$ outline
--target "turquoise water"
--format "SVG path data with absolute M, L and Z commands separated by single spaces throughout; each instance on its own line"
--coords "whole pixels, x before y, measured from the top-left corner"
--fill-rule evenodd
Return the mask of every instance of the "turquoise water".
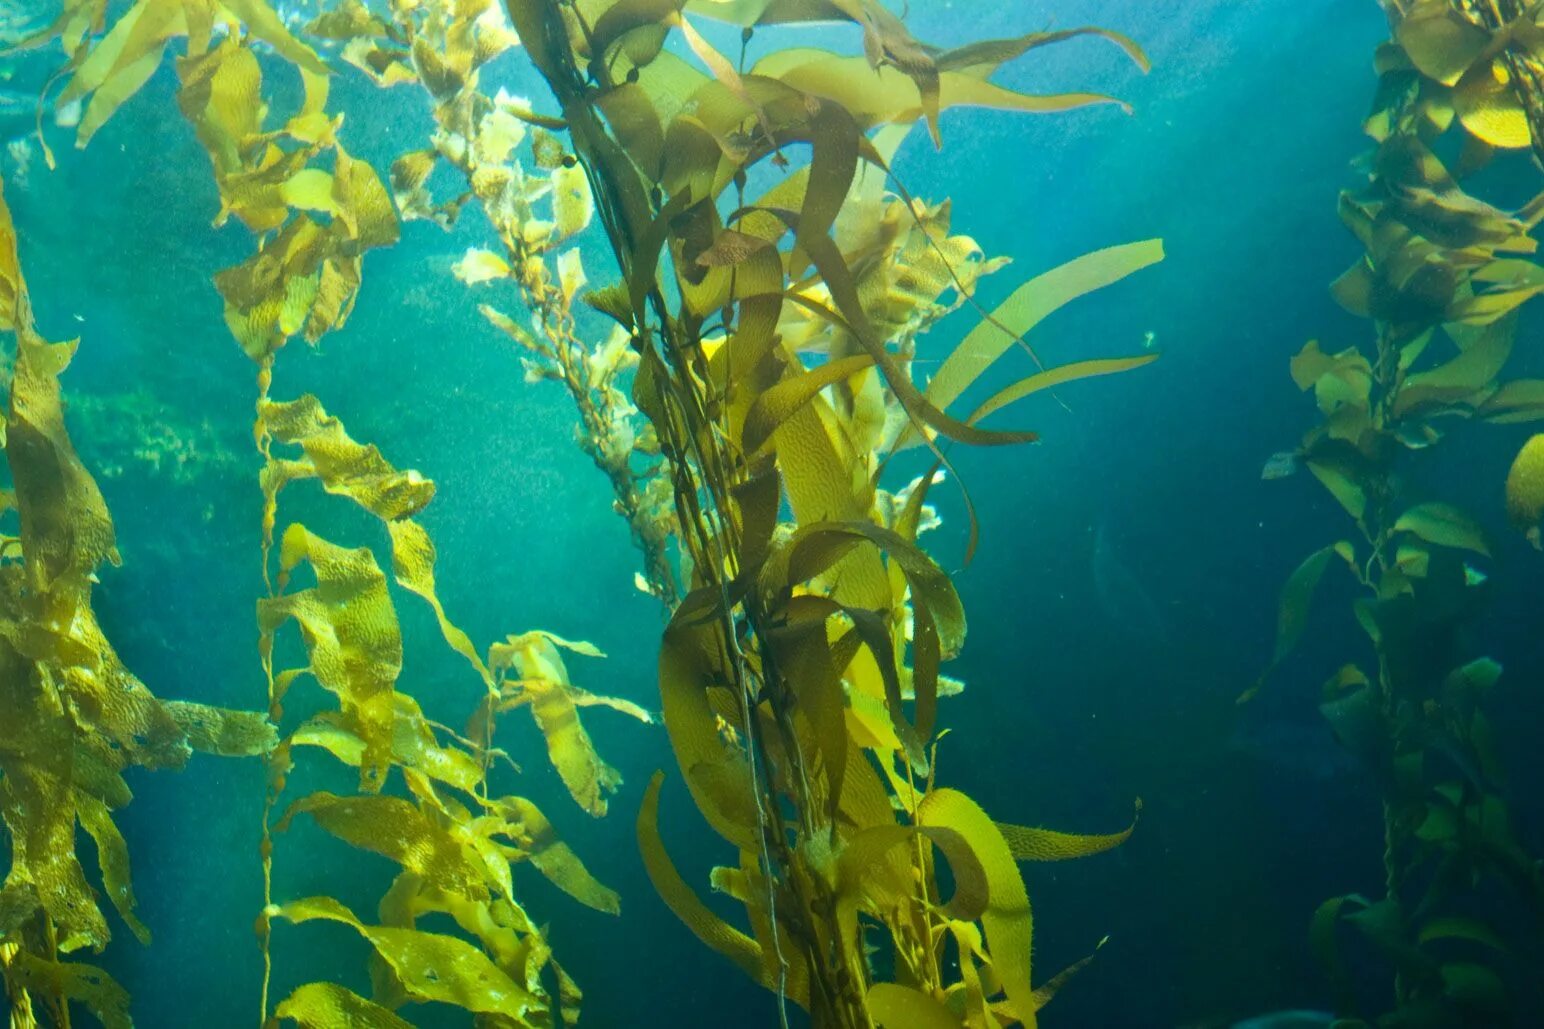
M 1166 261 L 1051 318 L 1031 339 L 1048 364 L 1157 346 L 1164 358 L 1139 372 L 1075 386 L 1026 410 L 1041 446 L 957 455 L 981 516 L 982 553 L 955 577 L 972 618 L 969 646 L 948 671 L 969 685 L 945 706 L 944 774 L 1000 819 L 1094 832 L 1124 824 L 1136 795 L 1146 805 L 1136 836 L 1117 852 L 1028 870 L 1039 968 L 1061 967 L 1111 939 L 1042 1017 L 1063 1026 L 1222 1025 L 1274 1009 L 1329 1009 L 1333 998 L 1306 942 L 1309 914 L 1328 895 L 1381 888 L 1377 787 L 1341 754 L 1315 709 L 1319 681 L 1356 630 L 1320 611 L 1306 649 L 1257 706 L 1233 705 L 1270 653 L 1279 585 L 1342 515 L 1308 476 L 1261 481 L 1265 459 L 1294 445 L 1314 414 L 1286 368 L 1307 338 L 1347 347 L 1367 328 L 1332 302 L 1326 287 L 1362 250 L 1335 217 L 1335 196 L 1353 180 L 1385 17 L 1366 0 L 988 4 L 914 0 L 908 21 L 917 37 L 947 43 L 1041 27 L 1098 23 L 1138 38 L 1155 66 L 1142 78 L 1095 41 L 1075 41 L 1007 71 L 1005 85 L 1106 90 L 1132 102 L 1132 117 L 1106 106 L 1040 119 L 978 111 L 946 113 L 942 157 L 916 132 L 896 165 L 914 194 L 954 198 L 954 227 L 1015 264 L 984 287 L 990 304 L 1025 276 L 1096 248 L 1161 235 Z M 229 339 L 209 273 L 246 257 L 251 238 L 239 225 L 209 226 L 218 202 L 205 155 L 175 110 L 175 74 L 165 66 L 83 152 L 58 133 L 58 169 L 14 148 L 0 158 L 41 330 L 83 339 L 66 381 L 72 431 L 115 516 L 124 566 L 102 571 L 96 607 L 122 658 L 158 695 L 254 709 L 265 700 L 252 608 L 261 588 L 256 457 L 250 445 L 254 366 Z M 397 246 L 368 255 L 357 315 L 313 353 L 293 344 L 280 361 L 286 395 L 313 389 L 356 436 L 436 481 L 439 493 L 422 518 L 438 544 L 440 599 L 474 641 L 539 628 L 599 645 L 609 657 L 569 662 L 578 684 L 655 707 L 659 604 L 633 588 L 635 554 L 603 480 L 573 443 L 572 406 L 559 388 L 523 382 L 517 354 L 489 329 L 447 267 L 488 230 L 471 214 L 449 232 L 412 222 Z M 121 931 L 102 963 L 133 992 L 140 1026 L 249 1025 L 257 1011 L 261 768 L 256 763 L 197 756 L 183 775 L 130 773 L 137 799 L 121 816 L 150 949 Z M 638 860 L 631 823 L 648 776 L 675 763 L 663 731 L 595 710 L 586 724 L 626 782 L 605 820 L 590 820 L 569 801 L 527 719 L 510 718 L 506 746 L 525 767 L 520 783 L 599 878 L 622 894 L 620 919 L 578 907 L 533 874 L 516 879 L 527 905 L 586 994 L 584 1025 L 776 1025 L 775 1003 L 691 938 L 654 894 Z M 1544 728 L 1539 556 L 1503 524 L 1495 493 L 1525 432 L 1508 426 L 1509 447 L 1456 442 L 1439 471 L 1448 487 L 1469 493 L 1498 546 L 1492 610 L 1474 642 L 1508 669 L 1493 703 L 1525 838 L 1544 839 L 1537 740 Z M 339 850 L 307 822 L 278 839 L 276 896 L 327 892 L 367 912 L 391 880 L 388 861 Z M 430 130 L 427 107 L 346 74 L 334 82 L 352 152 L 381 169 Z M 443 647 L 428 609 L 403 602 L 407 686 L 431 715 L 459 725 L 481 687 Z M 278 927 L 276 989 L 326 977 L 367 991 L 362 944 L 345 928 Z M 724 858 L 673 773 L 662 801 L 667 842 L 690 882 Z M 340 535 L 365 530 L 315 499 L 290 501 L 289 514 Z M 951 495 L 933 549 L 958 569 L 966 519 Z M 517 55 L 495 67 L 514 93 L 544 95 Z M 193 443 L 178 455 L 132 453 L 163 431 Z M 50 55 L 18 57 L 10 86 L 35 82 Z M 943 354 L 971 322 L 961 315 L 926 340 Z M 417 1025 L 463 1024 L 428 1007 L 407 1012 Z M 1523 371 L 1544 369 L 1544 347 L 1518 346 Z M 103 416 L 90 400 L 128 392 L 134 400 Z M 598 238 L 584 249 L 592 270 L 607 263 Z M 1538 339 L 1533 311 L 1518 338 Z M 347 786 L 322 770 L 313 785 Z M 1521 1004 L 1544 1019 L 1538 995 Z

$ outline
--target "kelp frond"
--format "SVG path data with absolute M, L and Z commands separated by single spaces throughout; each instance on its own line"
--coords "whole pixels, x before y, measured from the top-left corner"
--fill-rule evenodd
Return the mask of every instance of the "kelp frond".
M 879 488 L 887 457 L 900 445 L 926 444 L 942 459 L 945 440 L 996 445 L 1034 437 L 975 424 L 1009 401 L 1085 376 L 1134 368 L 1152 357 L 1074 363 L 1032 375 L 969 417 L 948 411 L 958 396 L 1050 310 L 1161 258 L 1157 241 L 1106 251 L 1032 282 L 984 321 L 926 389 L 911 374 L 926 329 L 973 298 L 979 278 L 1001 267 L 951 230 L 948 207 L 916 201 L 894 179 L 888 163 L 905 125 L 966 103 L 1052 111 L 1096 99 L 1082 93 L 1043 99 L 1008 93 L 988 81 L 1000 64 L 1066 35 L 1029 36 L 943 52 L 922 45 L 879 4 L 508 2 L 521 41 L 551 88 L 619 265 L 621 281 L 591 290 L 590 302 L 622 325 L 639 360 L 632 392 L 668 460 L 690 585 L 663 638 L 659 668 L 663 720 L 694 804 L 738 859 L 713 873 L 713 887 L 744 905 L 747 926 L 737 928 L 713 912 L 674 868 L 657 825 L 661 776 L 651 784 L 636 829 L 653 884 L 691 930 L 759 984 L 809 1011 L 817 1026 L 1029 1024 L 1065 974 L 1036 990 L 1030 969 L 1031 908 L 1015 858 L 1095 853 L 1125 836 L 1078 837 L 1011 828 L 1019 850 L 971 798 L 936 783 L 932 751 L 939 695 L 959 690 L 939 669 L 965 642 L 965 614 L 950 578 L 916 540 L 937 518 L 926 499 L 938 469 L 897 492 Z M 739 68 L 691 25 L 699 13 L 747 25 L 839 19 L 861 26 L 865 56 L 782 50 Z M 894 973 L 880 974 L 865 954 L 865 934 L 883 934 Z M 947 903 L 939 894 L 939 854 L 957 888 Z M 945 970 L 946 939 L 960 954 L 956 972 Z M 664 45 L 674 35 L 698 64 Z
M 59 380 L 79 342 L 48 342 L 35 328 L 10 212 L 0 193 L 0 329 L 16 340 L 3 442 L 11 488 L 4 493 L 4 509 L 16 512 L 17 534 L 0 540 L 0 770 L 0 816 L 10 837 L 10 866 L 0 890 L 0 968 L 16 1024 L 26 1024 L 40 1008 L 57 1025 L 69 1025 L 69 1005 L 80 1004 L 106 1026 L 128 1026 L 128 994 L 101 969 L 63 957 L 86 948 L 100 953 L 110 939 L 108 926 L 77 851 L 80 831 L 91 837 L 107 898 L 141 943 L 149 943 L 150 931 L 137 915 L 127 843 L 112 818 L 133 797 L 122 775 L 128 767 L 181 768 L 193 751 L 239 756 L 263 755 L 276 744 L 275 730 L 262 714 L 160 700 L 123 664 L 98 622 L 91 603 L 97 568 L 118 561 L 113 523 L 95 480 L 77 455 L 66 428 Z

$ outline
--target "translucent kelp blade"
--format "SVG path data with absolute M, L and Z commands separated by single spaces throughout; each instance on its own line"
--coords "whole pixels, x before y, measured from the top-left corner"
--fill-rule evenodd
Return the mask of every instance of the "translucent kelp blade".
M 342 903 L 327 897 L 311 897 L 280 906 L 276 916 L 298 923 L 321 919 L 348 924 L 362 935 L 394 972 L 408 996 L 416 1000 L 450 1004 L 475 1013 L 508 1017 L 521 1026 L 529 1024 L 524 1016 L 540 1005 L 536 998 L 490 961 L 480 950 L 457 937 L 389 926 L 371 926 L 361 922 Z
M 490 649 L 489 665 L 496 671 L 513 670 L 518 677 L 512 684 L 513 699 L 529 704 L 534 718 L 547 743 L 549 758 L 575 801 L 596 818 L 605 815 L 609 796 L 621 783 L 620 773 L 601 759 L 578 713 L 566 667 L 549 633 L 533 632 L 511 637 Z
M 280 561 L 281 573 L 286 575 L 303 561 L 312 565 L 318 584 L 315 588 L 281 594 L 258 602 L 259 626 L 270 635 L 289 619 L 297 621 L 309 656 L 309 669 L 323 687 L 336 696 L 366 746 L 360 765 L 361 788 L 379 792 L 390 766 L 394 724 L 394 686 L 402 665 L 402 641 L 384 576 L 368 548 L 345 549 L 319 538 L 297 523 L 289 526 L 284 535 Z
M 816 49 L 776 51 L 756 63 L 753 73 L 780 81 L 810 95 L 838 103 L 868 129 L 881 124 L 914 122 L 928 115 L 927 99 L 920 94 L 913 79 L 897 69 L 884 67 L 872 72 L 864 58 L 843 56 Z M 1121 100 L 1104 94 L 1080 92 L 1034 94 L 1015 91 L 965 72 L 947 72 L 938 76 L 937 108 L 977 107 L 1035 114 L 1058 113 L 1092 105 L 1113 104 L 1129 109 Z
M 1050 1002 L 1067 982 L 1084 969 L 1093 961 L 1097 953 L 1108 941 L 1108 937 L 1099 940 L 1092 952 L 1063 969 L 1036 988 L 1034 993 L 1037 1011 Z
M 869 987 L 866 997 L 869 1014 L 880 1029 L 959 1029 L 961 1023 L 956 1015 L 941 1002 L 914 988 L 893 983 L 879 982 Z
M 968 421 L 973 423 L 1004 407 L 1034 394 L 1074 381 L 1132 370 L 1156 361 L 1159 354 L 1145 354 L 1126 358 L 1097 359 L 1058 366 L 1028 377 L 1000 391 L 985 401 L 971 414 Z
M 977 42 L 937 54 L 935 61 L 940 72 L 961 71 L 988 77 L 1005 63 L 1018 57 L 1031 50 L 1088 34 L 1103 39 L 1121 48 L 1144 73 L 1150 71 L 1151 65 L 1144 50 L 1133 40 L 1121 33 L 1095 26 L 1084 26 L 1078 28 L 1046 32 L 1036 32 L 1013 38 Z
M 81 963 L 49 960 L 24 951 L 17 955 L 6 971 L 8 977 L 23 989 L 42 997 L 58 997 L 83 1005 L 107 1029 L 132 1029 L 128 993 L 113 977 L 99 968 Z
M 927 793 L 917 811 L 918 826 L 924 829 L 942 830 L 959 835 L 979 863 L 986 877 L 986 890 L 991 903 L 979 914 L 994 967 L 1009 1002 L 1026 1026 L 1032 1025 L 1035 1006 L 1031 980 L 1032 915 L 1029 900 L 1009 846 L 993 822 L 973 800 L 955 790 L 941 789 Z
M 491 808 L 502 821 L 496 831 L 514 841 L 517 847 L 547 879 L 570 896 L 591 908 L 609 914 L 619 914 L 620 899 L 617 893 L 604 885 L 592 875 L 574 851 L 558 837 L 555 829 L 547 818 L 533 802 L 523 797 L 501 797 L 491 803 Z
M 469 662 L 483 680 L 491 685 L 491 674 L 466 633 L 449 620 L 437 595 L 434 571 L 436 552 L 428 533 L 416 522 L 406 518 L 386 521 L 392 543 L 393 574 L 398 583 L 421 597 L 430 604 L 442 634 L 448 645 Z
M 278 1019 L 292 1021 L 304 1029 L 334 1029 L 345 1026 L 361 1029 L 411 1029 L 411 1024 L 389 1010 L 361 997 L 342 986 L 328 982 L 312 982 L 298 988 L 278 1006 L 275 1014 Z
M 354 442 L 338 419 L 328 414 L 314 395 L 307 394 L 291 402 L 264 401 L 258 409 L 265 429 L 277 443 L 299 445 L 310 467 L 328 492 L 348 498 L 381 520 L 389 522 L 416 514 L 434 497 L 434 484 L 412 469 L 400 471 L 390 464 L 374 445 Z
M 276 831 L 285 831 L 297 814 L 309 814 L 321 828 L 352 846 L 383 855 L 419 876 L 431 886 L 477 899 L 488 897 L 488 871 L 481 857 L 452 830 L 433 819 L 409 800 L 390 796 L 338 796 L 322 790 L 293 802 L 275 826 Z
M 1077 298 L 1118 281 L 1163 259 L 1162 241 L 1150 240 L 1092 252 L 1044 273 L 1021 286 L 984 321 L 970 332 L 939 368 L 928 384 L 927 397 L 935 406 L 947 407 L 977 380 L 996 360 L 1044 318 Z M 921 441 L 907 434 L 897 445 L 897 450 L 916 445 Z
M 135 911 L 136 902 L 132 888 L 127 844 L 114 823 L 107 805 L 91 794 L 78 790 L 75 793 L 75 812 L 80 824 L 92 838 L 95 843 L 105 891 L 121 917 L 140 943 L 149 946 L 151 938 L 150 931 L 138 917 Z
M 645 868 L 654 887 L 669 908 L 706 946 L 725 957 L 754 981 L 767 985 L 763 980 L 761 950 L 755 940 L 724 922 L 706 906 L 675 868 L 659 836 L 658 817 L 659 794 L 664 778 L 663 772 L 656 772 L 647 786 L 637 820 L 637 837 Z
M 1088 856 L 1106 851 L 1123 844 L 1135 830 L 1142 806 L 1139 799 L 1136 803 L 1136 813 L 1130 826 L 1121 832 L 1110 834 L 1072 834 L 1039 828 L 1002 823 L 996 824 L 1016 860 L 1055 861 Z

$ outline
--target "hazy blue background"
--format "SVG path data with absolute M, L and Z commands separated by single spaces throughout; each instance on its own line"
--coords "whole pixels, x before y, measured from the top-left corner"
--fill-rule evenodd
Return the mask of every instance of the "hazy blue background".
M 1063 0 L 1018 4 L 913 0 L 913 30 L 936 43 L 1096 22 L 1136 36 L 1155 63 L 1143 78 L 1112 48 L 1089 39 L 1038 52 L 1004 80 L 1021 88 L 1109 90 L 1133 102 L 1133 118 L 1110 106 L 1042 119 L 965 110 L 944 115 L 945 154 L 913 137 L 899 165 L 914 193 L 954 197 L 955 227 L 1015 261 L 983 293 L 994 301 L 1027 276 L 1094 248 L 1162 235 L 1168 261 L 1050 319 L 1031 340 L 1048 361 L 1136 352 L 1151 331 L 1165 357 L 1144 371 L 1069 388 L 1019 417 L 1044 433 L 1041 447 L 959 455 L 982 518 L 981 556 L 957 577 L 972 619 L 969 645 L 953 669 L 970 687 L 946 706 L 942 774 L 1003 819 L 1098 832 L 1122 825 L 1137 794 L 1147 803 L 1140 831 L 1124 849 L 1088 861 L 1025 868 L 1036 911 L 1036 965 L 1043 977 L 1111 935 L 1099 958 L 1045 1012 L 1050 1025 L 1175 1025 L 1329 1002 L 1304 938 L 1311 910 L 1328 895 L 1380 886 L 1377 803 L 1313 710 L 1319 682 L 1361 642 L 1331 586 L 1305 651 L 1242 716 L 1232 703 L 1270 651 L 1277 589 L 1303 555 L 1349 528 L 1312 480 L 1260 481 L 1263 460 L 1295 443 L 1313 410 L 1287 377 L 1286 360 L 1313 336 L 1338 350 L 1366 330 L 1332 304 L 1324 288 L 1359 252 L 1334 215 L 1336 192 L 1351 182 L 1384 18 L 1372 0 L 1164 0 L 1141 4 Z M 227 335 L 208 275 L 250 252 L 243 228 L 210 229 L 217 205 L 205 158 L 175 111 L 166 67 L 81 154 L 61 142 L 59 171 L 3 165 L 43 331 L 85 337 L 65 388 L 85 394 L 140 388 L 143 411 L 228 456 L 182 484 L 134 463 L 102 483 L 118 522 L 124 568 L 104 571 L 99 607 L 122 656 L 159 695 L 254 707 L 264 702 L 252 608 L 259 592 L 257 463 L 248 446 L 254 369 Z M 569 403 L 558 387 L 523 385 L 516 354 L 487 328 L 446 266 L 484 231 L 471 215 L 451 234 L 413 223 L 396 249 L 370 254 L 356 318 L 313 354 L 296 345 L 279 361 L 277 395 L 314 389 L 354 434 L 439 483 L 424 520 L 439 543 L 441 595 L 453 617 L 479 642 L 536 627 L 598 643 L 611 658 L 571 662 L 581 685 L 653 704 L 658 607 L 631 587 L 634 557 L 604 481 L 573 445 Z M 135 775 L 136 802 L 123 814 L 143 916 L 158 936 L 148 951 L 121 931 L 105 962 L 133 990 L 142 1026 L 245 1025 L 257 1008 L 259 767 L 204 758 L 182 775 Z M 627 781 L 607 820 L 591 821 L 564 796 L 523 716 L 510 719 L 509 743 L 526 768 L 517 788 L 537 799 L 596 874 L 623 894 L 621 920 L 587 912 L 519 869 L 528 910 L 551 928 L 557 955 L 587 991 L 586 1025 L 772 1025 L 773 1003 L 687 934 L 652 893 L 636 856 L 631 823 L 647 776 L 673 764 L 663 734 L 597 711 L 587 722 Z M 1478 638 L 1509 670 L 1495 697 L 1506 745 L 1517 757 L 1541 729 L 1538 558 L 1501 525 L 1499 485 L 1523 432 L 1494 431 L 1449 445 L 1451 465 L 1434 488 L 1466 501 L 1496 532 L 1495 611 Z M 278 896 L 332 891 L 368 915 L 391 867 L 298 828 L 278 841 Z M 429 112 L 410 90 L 382 96 L 350 71 L 333 86 L 349 111 L 345 142 L 379 167 L 426 136 Z M 479 686 L 439 641 L 429 614 L 409 596 L 400 602 L 410 653 L 401 685 L 440 718 L 460 724 Z M 302 977 L 338 977 L 363 989 L 363 948 L 347 930 L 278 928 L 279 996 Z M 1133 635 L 1094 587 L 1094 536 L 1102 526 L 1107 554 L 1145 588 L 1165 628 L 1161 639 Z M 668 845 L 694 883 L 729 854 L 703 829 L 673 773 L 661 816 Z M 340 519 L 339 504 L 286 499 L 286 512 L 353 541 L 376 539 L 372 525 Z M 947 527 L 933 540 L 941 561 L 959 564 L 964 528 L 957 502 L 940 490 Z M 924 344 L 936 359 L 971 325 L 963 313 Z M 1544 820 L 1536 790 L 1517 795 L 1537 843 Z M 502 66 L 515 90 L 543 96 L 515 59 Z

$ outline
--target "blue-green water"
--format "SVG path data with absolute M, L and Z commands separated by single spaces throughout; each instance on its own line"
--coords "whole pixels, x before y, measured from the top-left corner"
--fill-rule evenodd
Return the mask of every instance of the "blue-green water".
M 957 455 L 981 516 L 981 556 L 955 576 L 972 619 L 969 645 L 949 671 L 970 685 L 946 706 L 942 774 L 1001 819 L 1102 832 L 1125 822 L 1135 795 L 1146 802 L 1140 828 L 1126 847 L 1085 861 L 1027 867 L 1040 969 L 1071 963 L 1108 933 L 1111 942 L 1042 1016 L 1055 1026 L 1156 1026 L 1222 1023 L 1272 1009 L 1330 1007 L 1329 988 L 1306 943 L 1309 914 L 1328 895 L 1382 888 L 1377 788 L 1343 757 L 1315 710 L 1318 685 L 1357 631 L 1332 613 L 1350 594 L 1331 585 L 1304 649 L 1260 703 L 1240 713 L 1233 701 L 1270 653 L 1279 586 L 1302 556 L 1332 537 L 1341 513 L 1309 477 L 1261 481 L 1265 458 L 1295 444 L 1314 412 L 1287 375 L 1287 361 L 1309 337 L 1347 347 L 1368 330 L 1332 302 L 1325 288 L 1361 251 L 1334 215 L 1336 193 L 1353 181 L 1385 18 L 1369 0 L 1204 0 L 1111 4 L 1074 0 L 1018 5 L 914 0 L 909 20 L 917 37 L 944 42 L 1095 21 L 1141 40 L 1155 67 L 1141 78 L 1093 41 L 1076 41 L 1008 71 L 1007 85 L 1108 90 L 1133 103 L 1133 117 L 1106 106 L 1040 119 L 970 110 L 945 114 L 943 156 L 914 134 L 897 164 L 913 193 L 954 197 L 954 227 L 1015 262 L 983 294 L 995 301 L 1022 277 L 1098 247 L 1161 235 L 1166 262 L 1053 317 L 1032 338 L 1047 363 L 1134 351 L 1151 332 L 1164 358 L 1141 372 L 1080 385 L 1025 411 L 1043 444 Z M 174 108 L 175 75 L 166 67 L 82 153 L 60 146 L 58 170 L 1 157 L 41 329 L 83 338 L 65 390 L 82 398 L 134 390 L 143 423 L 119 424 L 95 444 L 77 403 L 71 426 L 88 461 L 161 424 L 198 442 L 185 476 L 129 458 L 115 475 L 94 466 L 117 524 L 124 566 L 103 571 L 96 606 L 124 661 L 160 696 L 258 708 L 265 698 L 252 609 L 259 592 L 257 458 L 249 446 L 254 369 L 225 330 L 209 272 L 245 258 L 251 241 L 240 226 L 209 227 L 218 205 L 204 155 Z M 423 520 L 438 541 L 441 599 L 475 641 L 538 627 L 599 644 L 610 657 L 571 663 L 581 685 L 654 705 L 659 606 L 632 586 L 635 555 L 603 479 L 573 444 L 571 405 L 556 387 L 524 384 L 517 354 L 490 330 L 446 267 L 487 229 L 471 214 L 451 232 L 413 222 L 398 246 L 369 255 L 357 315 L 313 353 L 292 345 L 279 362 L 287 394 L 313 388 L 352 432 L 439 485 Z M 248 1025 L 256 1015 L 260 969 L 251 923 L 262 902 L 257 851 L 262 784 L 258 764 L 197 757 L 184 774 L 130 774 L 137 798 L 122 816 L 150 949 L 120 931 L 103 964 L 134 992 L 137 1023 L 152 1027 Z M 627 780 L 605 820 L 590 820 L 568 800 L 533 729 L 511 718 L 506 746 L 525 766 L 520 784 L 624 905 L 620 919 L 581 909 L 532 874 L 516 880 L 565 967 L 586 989 L 585 1025 L 775 1025 L 774 1002 L 698 944 L 655 897 L 638 859 L 631 826 L 644 782 L 674 763 L 664 733 L 599 711 L 586 718 L 601 750 Z M 1468 495 L 1497 543 L 1491 612 L 1475 643 L 1508 669 L 1493 704 L 1525 839 L 1544 843 L 1537 740 L 1544 733 L 1541 559 L 1502 523 L 1498 490 L 1523 426 L 1502 446 L 1454 441 L 1437 472 L 1449 494 Z M 277 896 L 329 892 L 367 912 L 390 879 L 386 860 L 338 850 L 307 824 L 279 838 Z M 428 108 L 345 75 L 338 80 L 348 146 L 380 168 L 430 131 Z M 427 609 L 401 604 L 408 658 L 401 683 L 436 717 L 459 724 L 481 687 L 442 647 Z M 363 946 L 347 929 L 277 928 L 278 984 L 326 977 L 365 989 Z M 687 879 L 699 883 L 723 855 L 673 773 L 662 804 L 666 837 Z M 1099 582 L 1116 574 L 1148 595 L 1154 631 L 1134 633 Z M 958 500 L 944 496 L 936 552 L 957 568 L 965 534 Z M 543 95 L 516 55 L 497 67 L 514 92 Z M 961 315 L 923 344 L 944 354 L 971 320 Z M 1520 371 L 1540 372 L 1544 348 L 1519 346 Z M 22 79 L 49 59 L 35 54 L 16 66 Z M 317 523 L 347 532 L 330 507 Z M 605 268 L 597 240 L 586 263 Z M 1537 339 L 1536 311 L 1520 337 Z

